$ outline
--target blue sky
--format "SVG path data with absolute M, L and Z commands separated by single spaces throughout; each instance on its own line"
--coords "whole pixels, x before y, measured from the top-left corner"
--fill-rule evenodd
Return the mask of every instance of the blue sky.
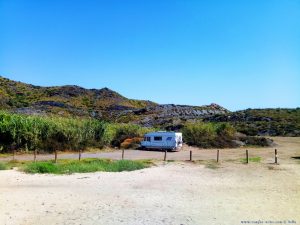
M 108 87 L 129 98 L 150 100 L 160 103 L 170 103 L 198 105 L 217 103 L 231 110 L 250 108 L 281 107 L 300 107 L 300 0 L 243 0 L 237 1 L 165 0 L 137 1 L 111 0 L 102 1 L 86 0 L 42 0 L 0 0 L 0 75 L 12 79 L 43 86 L 74 84 L 89 88 L 97 88 Z

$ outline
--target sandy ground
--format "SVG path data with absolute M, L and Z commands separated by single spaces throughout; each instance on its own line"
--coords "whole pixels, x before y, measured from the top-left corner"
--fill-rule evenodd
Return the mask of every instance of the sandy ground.
M 225 160 L 232 158 L 239 158 L 240 154 L 245 155 L 243 149 L 229 150 L 222 150 L 222 160 L 217 169 L 212 169 L 198 163 L 190 163 L 185 161 L 164 163 L 160 161 L 157 166 L 139 171 L 115 173 L 94 173 L 57 176 L 53 175 L 29 175 L 14 170 L 6 171 L 0 171 L 0 224 L 37 224 L 131 224 L 226 224 L 231 225 L 244 223 L 240 221 L 260 222 L 273 222 L 273 224 L 300 224 L 300 161 L 290 157 L 295 156 L 300 156 L 300 138 L 277 138 L 280 165 L 273 165 L 273 149 L 251 149 L 251 156 L 263 156 L 262 163 L 243 164 L 238 161 Z M 201 159 L 215 157 L 215 150 L 203 151 L 199 150 Z M 161 156 L 162 152 L 155 152 Z M 182 154 L 189 151 L 184 150 Z

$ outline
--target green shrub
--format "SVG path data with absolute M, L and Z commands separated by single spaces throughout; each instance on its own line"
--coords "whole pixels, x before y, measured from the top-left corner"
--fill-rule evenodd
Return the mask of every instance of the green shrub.
M 115 162 L 113 166 L 110 171 L 114 172 L 129 171 L 139 170 L 144 168 L 148 166 L 143 162 L 139 161 L 125 160 L 124 160 L 115 161 Z
M 113 172 L 130 171 L 137 170 L 145 168 L 149 166 L 149 162 L 139 161 L 123 160 L 115 161 L 107 159 L 85 159 L 81 161 L 75 160 L 61 160 L 57 163 L 51 162 L 45 162 L 29 163 L 24 166 L 23 170 L 28 173 L 43 173 L 62 174 L 83 173 L 100 171 Z
M 26 172 L 35 173 L 58 173 L 59 171 L 58 166 L 56 164 L 49 162 L 37 162 L 35 163 L 31 163 L 25 166 L 25 170 Z
M 0 170 L 6 170 L 7 169 L 6 165 L 0 162 Z
M 189 144 L 191 145 L 195 145 L 199 147 L 209 148 L 212 147 L 231 147 L 232 145 L 232 141 L 234 138 L 235 133 L 235 129 L 230 125 L 226 123 L 211 123 L 197 122 L 195 123 L 187 123 L 182 129 L 184 141 Z

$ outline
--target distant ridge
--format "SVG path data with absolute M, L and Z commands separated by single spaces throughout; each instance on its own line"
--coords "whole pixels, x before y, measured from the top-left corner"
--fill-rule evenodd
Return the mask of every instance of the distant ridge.
M 121 122 L 141 122 L 148 126 L 147 121 L 151 120 L 150 115 L 161 119 L 174 117 L 186 119 L 191 119 L 199 117 L 205 117 L 208 115 L 223 114 L 230 111 L 216 104 L 212 104 L 208 106 L 187 106 L 170 104 L 160 105 L 150 101 L 129 99 L 106 87 L 101 89 L 87 89 L 74 85 L 70 85 L 46 87 L 37 86 L 11 80 L 0 76 L 0 108 L 10 110 L 16 112 L 28 114 L 52 114 L 64 116 L 76 116 L 91 117 L 95 118 Z
M 200 106 L 196 106 L 169 104 L 159 104 L 145 100 L 137 100 L 129 99 L 114 91 L 106 87 L 101 89 L 87 89 L 74 85 L 46 87 L 37 86 L 11 80 L 0 76 L 0 109 L 18 113 L 33 115 L 57 115 L 65 117 L 88 117 L 112 122 L 123 123 L 132 123 L 150 127 L 158 127 L 169 130 L 178 130 L 187 122 L 203 121 L 206 122 L 224 122 L 231 123 L 238 131 L 248 135 L 289 136 L 300 136 L 300 108 L 292 109 L 249 109 L 232 112 L 215 103 L 208 105 Z

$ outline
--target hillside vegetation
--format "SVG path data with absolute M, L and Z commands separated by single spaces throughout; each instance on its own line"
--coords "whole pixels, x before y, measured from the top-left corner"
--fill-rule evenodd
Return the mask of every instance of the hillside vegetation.
M 75 118 L 83 118 L 83 121 L 96 119 L 102 123 L 105 121 L 111 124 L 131 124 L 163 130 L 179 131 L 185 126 L 196 122 L 229 123 L 239 132 L 247 135 L 256 136 L 300 136 L 300 108 L 292 109 L 250 109 L 232 112 L 215 103 L 209 105 L 195 106 L 168 104 L 159 104 L 149 101 L 128 99 L 118 93 L 107 88 L 97 89 L 87 89 L 73 85 L 46 87 L 36 86 L 14 81 L 0 76 L 0 110 L 5 110 L 14 113 L 54 117 Z M 116 145 L 121 144 L 117 140 Z
M 32 115 L 58 115 L 64 117 L 74 116 L 79 117 L 92 118 L 119 123 L 132 123 L 139 124 L 143 126 L 159 126 L 176 123 L 189 119 L 202 118 L 217 114 L 223 114 L 229 111 L 216 104 L 212 104 L 207 106 L 194 106 L 174 105 L 170 104 L 166 105 L 160 105 L 150 101 L 136 100 L 126 98 L 118 93 L 107 88 L 97 89 L 87 89 L 73 85 L 50 87 L 41 87 L 14 81 L 4 78 L 0 76 L 0 109 L 5 109 L 14 112 Z
M 149 106 L 156 105 L 155 103 L 148 101 L 128 99 L 121 95 L 107 88 L 97 89 L 86 89 L 75 85 L 71 85 L 52 87 L 44 87 L 27 84 L 10 80 L 0 76 L 0 109 L 8 109 L 27 114 L 58 114 L 62 116 L 70 116 L 68 115 L 109 119 L 111 115 L 110 115 L 109 111 L 131 109 L 137 109 Z
M 300 108 L 290 109 L 279 108 L 277 109 L 250 109 L 229 113 L 226 115 L 216 115 L 206 119 L 205 121 L 216 122 L 228 122 L 234 126 L 238 131 L 247 135 L 278 136 L 300 136 Z
M 271 139 L 263 137 L 249 136 L 243 135 L 238 133 L 234 127 L 229 123 L 221 122 L 217 123 L 207 122 L 196 122 L 194 123 L 188 123 L 183 126 L 182 131 L 184 140 L 187 144 L 197 146 L 203 148 L 219 148 L 234 147 L 238 147 L 246 145 L 257 146 L 272 146 L 273 142 Z

